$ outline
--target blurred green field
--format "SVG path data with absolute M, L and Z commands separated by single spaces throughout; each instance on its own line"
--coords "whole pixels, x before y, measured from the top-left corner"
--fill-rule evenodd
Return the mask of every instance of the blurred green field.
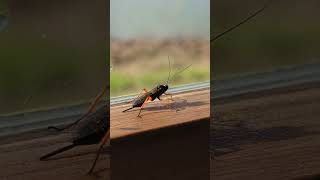
M 166 38 L 162 39 L 146 39 L 142 38 L 121 40 L 122 39 L 115 39 L 111 41 L 111 48 L 110 53 L 112 69 L 110 76 L 110 96 L 116 96 L 125 95 L 133 93 L 140 93 L 143 88 L 151 89 L 157 85 L 157 84 L 166 83 L 169 72 L 169 63 L 168 58 L 170 58 L 171 70 L 171 77 L 176 72 L 190 65 L 192 65 L 180 74 L 179 74 L 169 83 L 169 87 L 189 83 L 207 81 L 210 79 L 210 45 L 208 40 L 199 38 L 189 37 L 183 37 L 185 38 L 173 39 Z
M 129 76 L 123 73 L 111 73 L 110 86 L 110 92 L 111 96 L 116 96 L 133 93 L 140 93 L 143 88 L 150 90 L 158 84 L 165 84 L 167 80 L 168 74 L 168 69 L 164 69 L 160 69 L 154 72 L 144 73 L 139 74 L 131 76 Z M 209 80 L 210 74 L 210 70 L 207 68 L 195 67 L 191 67 L 178 76 L 171 82 L 169 83 L 169 87 L 194 82 L 200 82 Z

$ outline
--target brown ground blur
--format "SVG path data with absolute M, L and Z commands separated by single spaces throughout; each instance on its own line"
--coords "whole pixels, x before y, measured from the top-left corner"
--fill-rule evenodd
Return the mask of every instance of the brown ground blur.
M 154 71 L 160 67 L 168 68 L 168 55 L 171 59 L 171 63 L 177 66 L 184 66 L 193 63 L 193 66 L 198 67 L 209 69 L 210 47 L 209 41 L 205 39 L 191 38 L 163 39 L 154 39 L 139 38 L 135 39 L 124 40 L 118 39 L 112 39 L 110 44 L 111 48 L 110 55 L 111 53 L 111 64 L 115 70 L 127 73 L 132 73 L 134 74 L 138 72 Z

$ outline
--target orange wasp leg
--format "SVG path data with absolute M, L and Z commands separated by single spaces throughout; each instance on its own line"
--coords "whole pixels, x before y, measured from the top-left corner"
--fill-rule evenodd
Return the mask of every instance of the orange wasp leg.
M 147 101 L 151 100 L 151 99 L 150 95 L 144 102 L 140 108 L 139 115 L 138 113 L 137 117 L 141 117 L 140 114 L 143 108 Z
M 92 173 L 95 166 L 97 162 L 97 160 L 98 160 L 101 153 L 105 144 L 110 140 L 110 130 L 108 130 L 108 131 L 105 135 L 102 140 L 99 148 L 97 152 L 96 157 L 89 172 L 87 173 L 90 174 Z
M 169 101 L 170 100 L 173 101 L 175 100 L 171 97 L 174 96 L 170 93 L 164 93 L 165 95 L 169 95 L 170 97 Z
M 164 93 L 165 95 L 169 95 L 170 97 L 169 99 L 165 99 L 171 101 L 169 100 L 174 101 L 176 101 L 171 97 L 174 96 L 170 93 Z M 174 110 L 178 111 L 180 110 L 176 109 Z M 162 99 L 159 100 L 162 101 Z
M 95 108 L 98 103 L 103 96 L 106 92 L 107 91 L 107 87 L 106 87 L 98 94 L 93 102 L 93 104 L 92 102 L 88 110 L 84 116 L 86 116 L 92 112 L 95 111 Z

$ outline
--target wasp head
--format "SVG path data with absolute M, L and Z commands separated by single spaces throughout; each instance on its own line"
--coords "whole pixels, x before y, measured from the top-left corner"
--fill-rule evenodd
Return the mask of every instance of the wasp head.
M 157 87 L 158 91 L 163 93 L 167 91 L 168 87 L 168 85 L 158 85 Z

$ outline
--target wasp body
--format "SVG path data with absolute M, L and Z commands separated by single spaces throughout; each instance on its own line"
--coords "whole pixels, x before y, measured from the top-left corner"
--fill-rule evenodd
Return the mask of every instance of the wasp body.
M 148 91 L 145 89 L 143 89 L 144 93 L 136 98 L 132 101 L 132 107 L 129 108 L 123 111 L 124 112 L 125 112 L 136 107 L 141 107 L 139 112 L 138 117 L 139 117 L 141 112 L 144 105 L 147 101 L 155 101 L 153 100 L 157 99 L 161 100 L 160 97 L 162 94 L 167 94 L 165 93 L 168 89 L 168 85 L 158 85 L 150 91 Z
M 153 101 L 156 99 L 162 100 L 160 98 L 163 94 L 171 96 L 171 100 L 173 100 L 172 97 L 172 95 L 165 92 L 167 91 L 169 87 L 168 85 L 169 81 L 173 79 L 172 77 L 170 80 L 171 69 L 170 62 L 169 58 L 168 57 L 169 63 L 169 75 L 166 83 L 158 85 L 148 92 L 145 88 L 143 89 L 144 93 L 135 98 L 132 102 L 132 106 L 129 108 L 123 111 L 124 112 L 137 107 L 140 107 L 140 110 L 138 115 L 136 116 L 140 117 L 141 112 L 145 103 L 149 101 Z M 188 66 L 174 74 L 173 78 L 178 74 L 183 72 L 185 70 L 191 66 L 190 64 L 189 66 Z

